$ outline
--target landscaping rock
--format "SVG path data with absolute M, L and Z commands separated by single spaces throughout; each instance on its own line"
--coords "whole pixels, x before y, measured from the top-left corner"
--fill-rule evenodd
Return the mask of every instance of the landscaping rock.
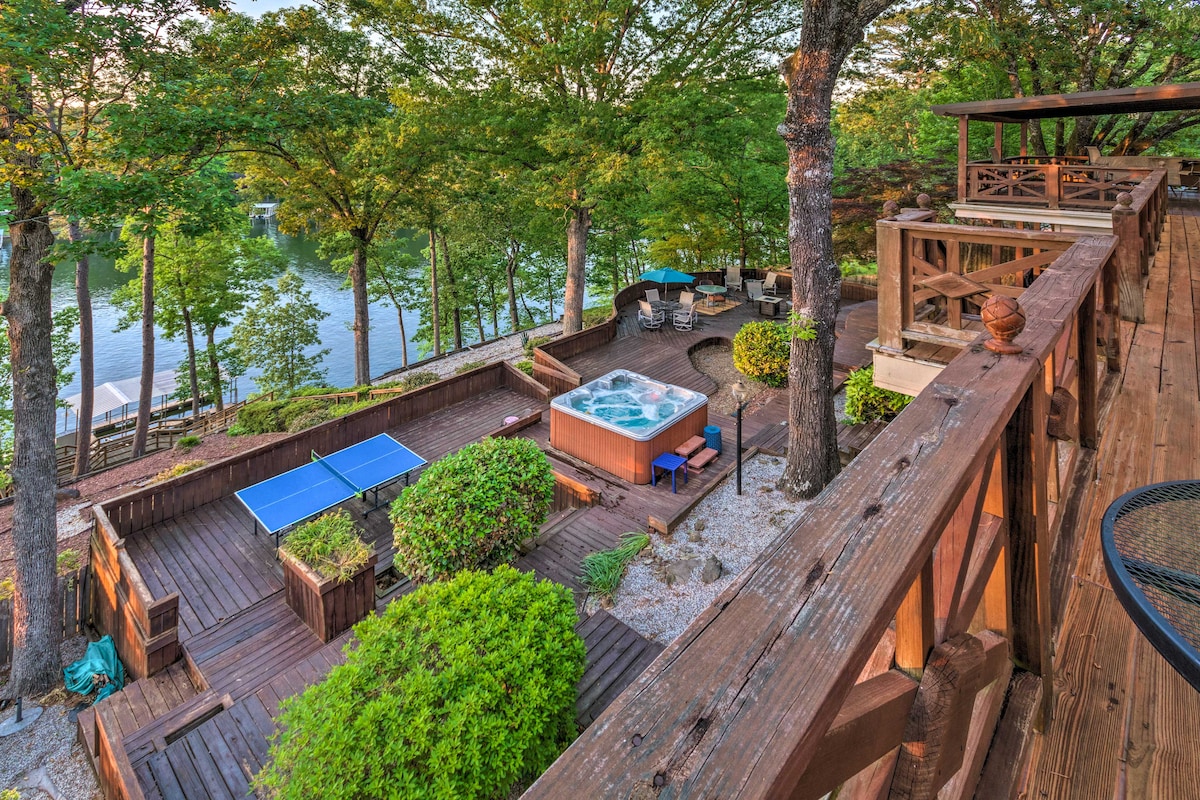
M 720 578 L 723 572 L 723 567 L 716 555 L 709 555 L 704 564 L 701 574 L 701 582 L 705 584 L 711 584 Z

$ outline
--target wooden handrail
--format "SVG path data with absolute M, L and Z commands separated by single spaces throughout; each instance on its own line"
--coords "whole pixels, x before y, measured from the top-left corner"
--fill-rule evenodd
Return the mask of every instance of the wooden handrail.
M 1060 255 L 1020 298 L 1029 322 L 1016 341 L 1023 353 L 1000 357 L 983 348 L 967 348 L 787 529 L 784 534 L 601 715 L 524 795 L 532 799 L 571 796 L 650 796 L 747 798 L 791 796 L 853 689 L 861 670 L 946 535 L 975 532 L 991 502 L 1003 513 L 1012 616 L 992 621 L 1001 635 L 1009 631 L 1015 658 L 1049 681 L 1049 574 L 1045 561 L 1053 542 L 1046 505 L 1066 476 L 1055 472 L 1047 442 L 1048 386 L 1063 352 L 1073 352 L 1083 374 L 1096 367 L 1094 320 L 1096 288 L 1117 244 L 1112 237 L 1084 237 Z M 997 651 L 987 640 L 971 644 L 970 637 L 954 640 L 985 654 L 976 688 L 1004 678 L 983 668 Z M 964 574 L 994 574 L 970 544 L 960 558 Z M 1096 381 L 1080 381 L 1075 390 L 1093 394 L 1080 405 L 1095 406 Z M 995 481 L 989 479 L 994 462 L 1002 464 Z M 921 692 L 933 691 L 922 679 Z

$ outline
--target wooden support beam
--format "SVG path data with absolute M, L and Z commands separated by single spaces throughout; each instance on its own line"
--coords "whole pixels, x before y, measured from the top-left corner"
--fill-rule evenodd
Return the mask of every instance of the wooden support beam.
M 934 560 L 932 556 L 926 561 L 896 614 L 896 666 L 909 675 L 919 679 L 929 653 L 934 646 L 936 634 L 934 604 L 935 589 L 934 584 Z
M 1044 680 L 1042 726 L 1047 722 L 1053 706 L 1049 570 L 1050 543 L 1047 492 L 1049 450 L 1045 428 L 1048 411 L 1048 400 L 1041 377 L 1033 383 L 1010 421 L 1005 434 L 1005 517 L 1008 523 L 1013 651 L 1015 661 Z
M 972 774 L 960 776 L 959 788 L 974 787 L 999 709 L 994 697 L 987 698 L 984 718 L 973 723 L 978 696 L 985 687 L 1000 682 L 998 689 L 1002 696 L 1011 667 L 1008 655 L 1008 641 L 993 633 L 984 630 L 979 636 L 959 635 L 938 646 L 929 660 L 904 737 L 891 788 L 890 800 L 921 800 L 934 797 L 965 765 Z M 968 760 L 968 742 L 972 737 L 975 741 Z
M 815 756 L 799 782 L 788 796 L 794 800 L 817 800 L 894 750 L 904 734 L 918 689 L 918 683 L 900 671 L 892 670 L 856 685 L 819 745 Z

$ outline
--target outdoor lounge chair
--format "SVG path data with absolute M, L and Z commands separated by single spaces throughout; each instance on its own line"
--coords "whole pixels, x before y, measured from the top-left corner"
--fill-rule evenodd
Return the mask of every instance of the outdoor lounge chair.
M 675 310 L 672 315 L 674 329 L 682 331 L 692 330 L 697 316 L 697 312 L 694 305 L 689 305 Z
M 638 319 L 644 329 L 652 330 L 660 328 L 665 319 L 665 312 L 652 306 L 647 300 L 640 300 L 639 305 Z
M 726 269 L 725 282 L 725 286 L 730 290 L 736 291 L 741 289 L 743 284 L 740 267 L 730 267 Z

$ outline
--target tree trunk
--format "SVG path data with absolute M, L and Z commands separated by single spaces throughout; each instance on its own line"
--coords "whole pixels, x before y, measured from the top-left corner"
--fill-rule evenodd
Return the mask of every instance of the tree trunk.
M 509 245 L 506 249 L 506 289 L 512 329 L 514 332 L 519 329 L 519 316 L 515 286 L 515 279 L 520 245 L 510 239 Z
M 215 407 L 217 412 L 221 412 L 225 409 L 223 396 L 224 386 L 220 373 L 220 367 L 217 357 L 217 350 L 215 342 L 215 328 L 206 326 L 206 352 L 211 384 L 210 390 L 214 396 Z
M 76 263 L 76 297 L 79 314 L 79 375 L 81 386 L 80 403 L 78 409 L 76 440 L 76 455 L 72 475 L 78 477 L 88 472 L 90 465 L 90 449 L 92 434 L 92 419 L 94 415 L 94 343 L 92 309 L 89 281 L 89 259 L 85 254 Z M 68 225 L 69 240 L 76 245 L 83 240 L 82 230 L 78 220 L 71 220 Z
M 833 257 L 832 220 L 833 137 L 830 128 L 832 94 L 839 68 L 869 22 L 886 8 L 887 0 L 872 5 L 846 0 L 823 3 L 805 0 L 800 47 L 783 65 L 788 87 L 788 104 L 784 123 L 779 127 L 789 153 L 788 185 L 790 208 L 788 240 L 791 259 L 793 312 L 803 316 L 805 327 L 815 328 L 815 338 L 809 341 L 793 335 L 789 368 L 789 433 L 787 465 L 778 486 L 790 499 L 815 497 L 839 471 L 832 375 L 836 317 L 839 303 L 840 273 Z
M 435 229 L 429 228 L 431 291 L 431 324 L 433 331 L 433 356 L 441 356 L 441 321 L 439 305 L 439 291 L 437 265 L 437 239 Z
M 192 399 L 192 418 L 198 417 L 200 412 L 200 393 L 198 377 L 194 332 L 192 327 L 190 310 L 185 304 L 183 311 L 185 338 L 187 350 L 189 379 L 189 387 Z
M 354 302 L 355 385 L 360 386 L 368 385 L 371 380 L 369 358 L 369 301 L 367 293 L 367 240 L 362 233 L 354 233 L 355 245 L 350 273 Z
M 132 458 L 138 458 L 146 453 L 149 426 L 153 400 L 153 382 L 155 363 L 154 302 L 154 274 L 155 240 L 154 236 L 144 236 L 143 241 L 142 278 L 142 356 L 139 399 L 132 450 Z
M 452 325 L 454 345 L 454 350 L 461 350 L 463 346 L 462 317 L 460 303 L 458 296 L 457 285 L 453 270 L 446 238 L 443 234 L 438 237 L 441 243 L 444 273 L 452 302 Z
M 57 387 L 51 340 L 51 280 L 54 266 L 45 260 L 54 240 L 44 205 L 31 190 L 14 184 L 10 188 L 13 203 L 12 246 L 10 265 L 9 297 L 2 306 L 7 319 L 13 382 L 14 461 L 11 470 L 15 493 L 12 523 L 15 570 L 14 585 L 13 657 L 9 697 L 31 697 L 43 694 L 62 681 L 60 643 L 62 633 L 60 603 L 56 577 L 56 465 L 55 448 Z M 37 174 L 36 156 L 18 150 L 12 165 Z M 0 116 L 0 136 L 11 141 L 20 136 Z
M 582 204 L 582 192 L 575 192 L 576 205 L 569 210 L 570 214 L 567 229 L 567 266 L 566 285 L 564 295 L 563 334 L 567 335 L 582 330 L 582 317 L 586 276 L 586 251 L 588 235 L 591 224 L 591 208 Z

